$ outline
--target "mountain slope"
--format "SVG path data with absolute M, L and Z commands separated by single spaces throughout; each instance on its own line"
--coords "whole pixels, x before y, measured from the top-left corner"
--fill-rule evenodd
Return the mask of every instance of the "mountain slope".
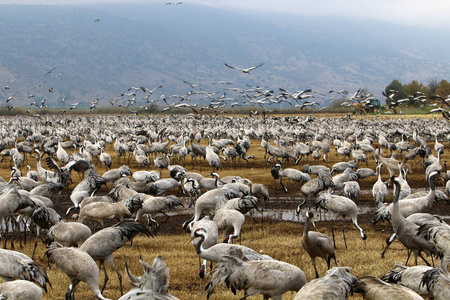
M 202 85 L 203 90 L 214 92 L 221 88 L 211 82 L 222 80 L 232 81 L 235 86 L 257 85 L 276 90 L 280 87 L 292 90 L 313 88 L 324 93 L 333 88 L 355 90 L 363 86 L 376 95 L 395 78 L 405 82 L 417 79 L 426 82 L 432 78 L 448 78 L 450 74 L 449 54 L 442 50 L 448 45 L 436 45 L 432 42 L 443 34 L 439 32 L 422 32 L 418 29 L 354 20 L 287 16 L 277 14 L 229 11 L 187 4 L 167 6 L 163 4 L 98 4 L 94 5 L 0 5 L 0 84 L 8 85 L 11 89 L 0 91 L 0 97 L 13 96 L 17 104 L 26 105 L 45 98 L 50 105 L 62 104 L 59 99 L 67 97 L 66 101 L 89 102 L 98 98 L 106 101 L 119 96 L 132 86 L 163 87 L 154 96 L 186 93 L 191 89 L 182 80 Z M 225 62 L 242 68 L 264 63 L 263 67 L 248 74 L 225 68 Z M 43 75 L 55 66 L 51 74 Z M 27 99 L 28 93 L 36 96 Z M 415 41 L 414 36 L 422 37 Z

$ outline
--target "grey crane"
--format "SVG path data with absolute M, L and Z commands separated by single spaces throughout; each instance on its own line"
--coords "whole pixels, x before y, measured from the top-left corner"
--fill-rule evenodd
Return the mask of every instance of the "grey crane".
M 199 144 L 191 142 L 190 148 L 191 148 L 190 154 L 192 159 L 192 161 L 193 167 L 195 163 L 196 164 L 198 165 L 198 157 L 202 157 L 204 160 L 206 157 L 206 147 L 204 146 L 200 146 Z M 201 167 L 201 165 L 199 166 Z M 201 168 L 199 169 L 201 170 Z
M 84 206 L 80 209 L 80 213 L 78 219 L 79 222 L 84 224 L 90 221 L 95 221 L 99 223 L 102 228 L 104 227 L 104 220 L 118 218 L 122 220 L 124 216 L 129 217 L 131 216 L 131 213 L 127 207 L 123 203 L 119 202 L 112 203 L 104 202 L 93 202 Z
M 197 199 L 201 194 L 201 192 L 199 184 L 197 180 L 193 178 L 184 178 L 184 188 L 185 192 L 189 195 L 190 199 L 190 202 L 189 207 L 190 207 L 195 204 L 195 203 Z
M 137 172 L 133 172 L 132 179 L 137 182 L 142 182 L 147 183 L 156 181 L 160 179 L 159 173 L 155 171 L 135 171 Z
M 358 179 L 363 179 L 371 177 L 377 175 L 375 171 L 374 171 L 370 168 L 358 168 L 356 171 L 356 173 L 358 177 Z
M 305 173 L 316 175 L 318 175 L 320 171 L 330 172 L 330 170 L 328 167 L 321 165 L 313 165 L 305 164 L 302 169 L 301 171 Z
M 38 181 L 39 177 L 38 173 L 36 172 L 38 171 L 32 170 L 31 171 L 31 166 L 27 165 L 28 173 L 27 171 L 26 177 L 27 177 L 36 181 Z
M 240 249 L 230 249 L 220 260 L 210 282 L 206 288 L 208 292 L 207 299 L 209 299 L 215 288 L 219 283 L 226 284 L 232 291 L 235 295 L 237 290 L 245 290 L 244 298 L 260 294 L 263 295 L 264 300 L 271 298 L 274 300 L 281 300 L 283 294 L 289 291 L 297 291 L 306 284 L 306 277 L 303 271 L 299 268 L 291 264 L 285 262 L 274 260 L 245 260 L 245 256 Z
M 100 291 L 98 282 L 99 274 L 99 270 L 93 258 L 87 253 L 85 251 L 78 248 L 68 247 L 62 247 L 61 245 L 53 243 L 54 244 L 50 245 L 45 253 L 46 256 L 54 262 L 59 269 L 69 277 L 71 283 L 69 286 L 65 295 L 65 299 L 69 300 L 73 300 L 76 285 L 80 282 L 86 282 L 99 300 L 109 300 L 104 297 Z
M 61 191 L 64 187 L 65 186 L 61 183 L 57 183 L 49 182 L 44 184 L 36 186 L 36 187 L 29 191 L 29 195 L 36 195 L 43 196 L 48 198 L 52 197 L 54 192 L 59 191 Z
M 200 240 L 200 237 L 195 237 L 195 231 L 199 228 L 203 228 L 207 233 L 204 240 L 202 242 L 202 246 L 205 250 L 218 243 L 218 229 L 216 223 L 211 220 L 209 216 L 204 217 L 204 218 L 193 223 L 192 227 L 187 231 L 190 231 L 192 245 L 195 247 Z M 204 279 L 207 264 L 207 260 L 205 258 L 201 263 L 199 258 L 199 277 Z
M 239 198 L 235 198 L 231 199 L 224 203 L 222 207 L 220 208 L 233 209 L 240 212 L 240 213 L 245 214 L 250 211 L 254 209 L 258 211 L 259 211 L 258 205 L 261 201 L 259 199 L 253 196 L 246 195 Z
M 101 289 L 103 291 L 109 278 L 108 277 L 106 270 L 105 262 L 108 262 L 115 272 L 119 280 L 121 293 L 123 296 L 122 277 L 113 262 L 113 252 L 122 247 L 127 242 L 134 238 L 139 233 L 144 233 L 149 237 L 150 233 L 146 227 L 137 222 L 129 220 L 124 220 L 111 227 L 105 228 L 97 232 L 91 236 L 81 245 L 80 249 L 86 251 L 94 260 L 98 260 L 103 268 L 104 272 L 104 282 Z
M 356 181 L 358 180 L 358 176 L 357 173 L 350 168 L 347 168 L 344 172 L 336 175 L 332 177 L 332 179 L 334 183 L 334 189 L 337 190 L 343 190 L 344 187 L 344 183 L 350 181 Z
M 48 278 L 44 268 L 43 268 L 26 255 L 20 252 L 9 250 L 4 249 L 0 249 L 0 264 L 2 267 L 0 270 L 0 277 L 5 281 L 9 281 L 13 280 L 18 279 L 28 280 L 36 283 L 40 286 L 47 292 L 47 284 L 51 285 Z
M 416 213 L 409 215 L 406 219 L 410 222 L 411 222 L 419 226 L 421 226 L 426 223 L 430 222 L 435 223 L 435 222 L 439 223 L 443 222 L 441 217 L 437 215 L 432 215 L 428 213 Z M 386 246 L 383 251 L 381 255 L 382 258 L 384 258 L 385 254 L 389 247 L 396 237 L 396 233 L 392 233 L 390 237 L 386 240 Z
M 114 202 L 112 198 L 107 195 L 102 195 L 104 196 L 90 196 L 86 198 L 83 199 L 80 204 L 80 208 L 82 208 L 88 204 L 90 203 L 97 202 L 105 202 L 112 203 Z
M 311 178 L 308 174 L 298 170 L 291 168 L 282 169 L 280 164 L 276 164 L 271 170 L 271 173 L 274 179 L 279 179 L 279 182 L 283 189 L 286 193 L 288 192 L 287 188 L 284 186 L 282 180 L 284 176 L 292 181 L 301 182 L 305 183 L 311 180 Z
M 90 228 L 86 225 L 78 222 L 66 222 L 62 221 L 49 228 L 47 233 L 47 237 L 49 242 L 55 242 L 62 245 L 66 247 L 79 247 L 83 244 L 86 239 L 90 237 L 92 233 Z
M 213 220 L 217 225 L 219 231 L 223 229 L 223 234 L 224 238 L 223 242 L 227 243 L 236 238 L 240 237 L 241 231 L 242 226 L 245 221 L 245 216 L 240 212 L 236 210 L 222 207 L 222 208 L 217 209 L 214 215 Z
M 441 222 L 432 221 L 430 222 L 426 222 L 420 226 L 417 230 L 417 235 L 424 237 L 428 241 L 436 246 L 437 250 L 442 253 L 442 258 L 440 262 L 440 266 L 442 270 L 448 272 L 448 265 L 450 262 L 450 227 L 447 223 Z
M 433 163 L 426 167 L 425 173 L 426 179 L 430 177 L 431 172 L 436 171 L 441 171 L 442 169 L 441 162 L 440 164 L 441 158 L 442 153 L 443 155 L 443 150 L 441 149 L 440 148 L 437 152 L 437 159 Z
M 109 170 L 111 167 L 112 163 L 112 159 L 110 155 L 104 151 L 103 147 L 102 146 L 100 149 L 101 150 L 101 154 L 100 154 L 99 158 L 101 162 L 105 167 L 106 170 Z
M 61 217 L 53 208 L 49 208 L 44 206 L 42 206 L 33 211 L 31 218 L 36 226 L 36 238 L 33 251 L 32 258 L 34 258 L 35 251 L 37 246 L 38 238 L 40 238 L 40 231 L 43 229 L 47 231 L 53 226 L 61 221 Z
M 201 219 L 200 218 L 202 214 L 213 215 L 216 210 L 220 207 L 227 201 L 233 198 L 240 197 L 244 194 L 236 187 L 231 184 L 227 184 L 223 186 L 223 187 L 209 191 L 201 195 L 197 200 L 195 204 L 193 217 L 185 222 L 184 221 L 183 228 L 187 228 L 194 222 Z
M 381 171 L 382 163 L 378 164 L 376 168 L 377 176 L 377 180 L 374 184 L 372 188 L 372 194 L 374 198 L 376 208 L 377 207 L 378 207 L 384 203 L 386 198 L 388 194 L 388 190 L 386 184 L 382 181 L 381 176 Z
M 318 176 L 315 178 L 305 183 L 301 188 L 301 190 L 302 194 L 307 196 L 309 200 L 320 192 L 328 188 L 334 188 L 335 185 L 331 176 L 330 172 L 326 172 L 322 171 L 324 172 L 319 172 Z
M 83 199 L 95 193 L 99 189 L 100 189 L 102 185 L 106 185 L 106 181 L 99 175 L 92 165 L 85 173 L 85 177 L 72 191 L 70 198 L 74 205 L 66 211 L 66 216 L 70 215 L 71 210 L 75 208 L 79 208 L 79 205 Z
M 400 284 L 407 287 L 411 289 L 423 297 L 429 297 L 431 296 L 425 284 L 421 284 L 424 273 L 435 268 L 428 266 L 417 266 L 409 267 L 404 265 L 400 263 L 396 263 L 393 269 L 381 277 L 382 280 L 391 283 Z
M 146 193 L 153 195 L 165 195 L 166 192 L 170 190 L 178 187 L 183 194 L 185 194 L 185 193 L 182 186 L 182 178 L 183 176 L 181 172 L 178 172 L 175 178 L 164 178 L 148 184 L 148 189 L 147 187 Z
M 435 132 L 435 143 L 434 148 L 437 153 L 440 151 L 444 152 L 444 145 L 438 141 L 438 136 Z
M 397 237 L 404 246 L 408 249 L 413 251 L 415 258 L 415 263 L 417 266 L 417 256 L 421 257 L 424 262 L 428 265 L 429 264 L 422 255 L 421 252 L 423 252 L 429 255 L 434 254 L 438 254 L 438 252 L 434 245 L 428 242 L 425 238 L 416 235 L 419 226 L 409 221 L 401 214 L 399 206 L 400 184 L 399 178 L 392 177 L 391 180 L 394 185 L 396 185 L 397 189 L 394 195 L 393 206 L 391 220 L 393 230 Z
M 353 201 L 358 202 L 358 200 L 360 192 L 360 187 L 358 182 L 356 181 L 349 181 L 344 183 L 343 193 L 344 195 L 345 196 L 353 200 Z
M 0 299 L 5 300 L 11 299 L 22 300 L 42 300 L 42 289 L 35 284 L 29 281 L 25 280 L 15 280 L 12 281 L 0 283 Z
M 374 276 L 367 275 L 369 276 L 363 276 L 358 278 L 357 282 L 353 286 L 353 291 L 359 293 L 363 295 L 364 299 L 373 300 L 385 299 L 400 300 L 418 300 L 423 299 L 419 294 L 408 288 L 401 285 L 387 283 Z
M 404 170 L 402 167 L 403 162 L 399 162 L 398 166 L 399 168 L 399 174 L 398 179 L 400 183 L 400 198 L 398 199 L 403 199 L 407 197 L 411 194 L 411 188 L 408 183 L 406 179 L 406 172 L 404 173 L 403 174 Z M 396 187 L 394 184 L 394 194 L 395 192 Z M 403 175 L 405 175 L 405 178 L 403 178 Z
M 395 175 L 398 171 L 398 165 L 399 161 L 394 158 L 391 158 L 383 157 L 381 153 L 380 152 L 376 153 L 376 150 L 374 153 L 374 157 L 377 163 L 379 162 L 386 166 L 387 169 L 390 177 L 395 176 Z
M 154 163 L 155 167 L 159 169 L 160 171 L 159 176 L 160 174 L 160 178 L 162 174 L 162 169 L 167 168 L 170 164 L 170 160 L 169 156 L 165 155 L 163 156 L 159 155 L 154 159 Z
M 130 188 L 129 184 L 125 182 L 119 182 L 109 193 L 108 195 L 112 198 L 118 201 L 124 201 L 133 197 L 138 194 L 138 192 Z
M 430 174 L 428 178 L 430 189 L 427 195 L 414 198 L 403 199 L 399 201 L 399 205 L 401 214 L 406 217 L 414 213 L 421 212 L 426 208 L 432 205 L 433 201 L 434 203 L 436 193 L 435 184 L 436 177 L 439 175 L 439 171 L 435 171 Z M 382 221 L 390 221 L 392 213 L 393 204 L 391 203 L 387 204 L 387 203 L 380 206 L 375 213 L 374 224 L 381 220 Z
M 203 177 L 198 181 L 199 189 L 204 189 L 207 191 L 211 190 L 223 185 L 224 183 L 223 181 L 219 179 L 220 177 L 220 175 L 216 172 L 212 172 L 209 174 L 213 177 L 211 178 Z
M 143 275 L 138 277 L 132 275 L 126 264 L 125 271 L 133 288 L 126 294 L 119 298 L 119 300 L 159 299 L 170 300 L 179 300 L 168 292 L 169 282 L 169 270 L 165 261 L 161 256 L 159 256 L 154 259 L 152 266 L 149 265 L 141 259 L 139 259 L 143 269 Z
M 257 183 L 253 183 L 251 186 L 251 194 L 256 197 L 260 199 L 260 200 L 267 201 L 269 200 L 270 196 L 268 188 L 263 184 Z
M 339 300 L 346 300 L 352 291 L 352 286 L 358 279 L 350 273 L 350 267 L 334 267 L 326 272 L 325 276 L 320 278 L 314 279 L 305 284 L 298 292 L 293 300 L 324 300 L 328 299 Z
M 101 177 L 103 178 L 105 182 L 111 182 L 111 183 L 124 176 L 128 176 L 126 175 L 132 176 L 132 173 L 130 169 L 127 165 L 124 165 L 120 167 L 119 168 L 110 170 L 105 172 Z
M 169 217 L 166 213 L 166 211 L 174 209 L 177 205 L 183 207 L 183 205 L 179 198 L 173 195 L 162 197 L 154 197 L 149 195 L 139 194 L 133 197 L 139 197 L 143 203 L 142 207 L 137 211 L 135 220 L 138 221 L 142 216 L 147 215 L 149 225 L 154 223 L 155 227 L 155 233 L 159 228 L 161 224 L 167 221 Z M 160 224 L 154 220 L 151 216 L 151 214 L 156 214 L 161 213 L 165 215 L 166 219 Z
M 43 184 L 41 183 L 43 182 L 33 180 L 33 179 L 26 177 L 12 177 L 11 179 L 11 183 L 12 183 L 19 186 L 22 189 L 28 191 L 30 191 L 36 187 Z
M 323 209 L 330 211 L 334 219 L 336 219 L 340 216 L 344 217 L 349 217 L 356 228 L 360 233 L 360 237 L 364 242 L 367 238 L 367 237 L 363 229 L 359 226 L 357 222 L 358 208 L 356 204 L 350 199 L 346 197 L 342 196 L 333 195 L 328 192 L 324 192 L 315 200 L 314 205 Z M 348 249 L 347 246 L 345 234 L 345 224 L 342 229 L 346 249 Z M 333 241 L 335 248 L 334 227 L 334 222 L 332 222 L 332 229 Z
M 47 182 L 58 182 L 59 178 L 56 174 L 55 176 L 55 172 L 47 170 L 42 167 L 41 161 L 42 155 L 41 155 L 39 150 L 38 149 L 34 149 L 37 154 L 37 156 L 35 157 L 37 160 L 37 171 L 42 181 Z
M 214 148 L 215 147 L 211 145 L 211 138 L 209 135 L 208 138 L 209 142 L 205 149 L 206 151 L 205 158 L 208 162 L 209 166 L 213 168 L 213 171 L 219 170 L 221 168 L 221 164 L 220 157 L 219 155 L 215 153 Z
M 335 264 L 337 265 L 335 251 L 331 239 L 326 235 L 322 233 L 315 231 L 311 231 L 311 226 L 315 228 L 314 219 L 313 220 L 314 215 L 311 211 L 306 212 L 305 224 L 303 234 L 301 240 L 302 245 L 305 250 L 308 254 L 314 267 L 315 273 L 316 278 L 319 278 L 315 258 L 317 257 L 321 257 L 325 260 L 327 264 L 327 268 L 330 269 L 331 259 L 334 259 Z M 305 204 L 306 200 L 297 207 L 297 214 L 300 214 L 301 207 Z
M 339 162 L 333 165 L 331 170 L 331 174 L 334 174 L 335 172 L 339 173 L 343 172 L 348 168 L 357 169 L 357 167 L 354 161 L 349 161 L 347 162 Z
M 0 192 L 0 225 L 7 218 L 12 216 L 17 210 L 22 209 L 28 207 L 35 208 L 36 206 L 35 202 L 31 200 L 29 196 L 24 195 L 20 194 L 16 187 L 6 184 L 4 189 Z M 5 233 L 2 234 L 3 244 L 3 248 L 6 248 L 7 239 L 8 235 L 8 224 L 9 223 L 5 222 L 6 226 L 2 226 L 1 231 Z M 13 247 L 13 240 L 11 240 L 11 247 Z
M 239 249 L 247 260 L 273 260 L 270 256 L 260 254 L 252 249 L 245 246 L 233 244 L 224 243 L 220 243 L 213 245 L 206 249 L 203 247 L 203 243 L 205 240 L 208 233 L 204 228 L 198 228 L 194 231 L 193 238 L 200 238 L 195 247 L 196 251 L 200 258 L 213 262 L 217 262 L 232 249 Z

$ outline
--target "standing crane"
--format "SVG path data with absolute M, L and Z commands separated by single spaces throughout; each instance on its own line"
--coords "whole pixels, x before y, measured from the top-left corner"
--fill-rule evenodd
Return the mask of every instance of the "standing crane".
M 382 181 L 381 176 L 381 169 L 382 165 L 383 164 L 379 163 L 376 168 L 377 178 L 378 178 L 376 182 L 374 184 L 372 188 L 372 194 L 374 198 L 376 208 L 377 207 L 378 207 L 384 203 L 386 198 L 388 194 L 388 190 L 386 184 Z
M 330 211 L 334 219 L 336 219 L 340 216 L 344 217 L 350 217 L 353 224 L 360 233 L 360 237 L 364 242 L 367 238 L 367 236 L 362 228 L 358 224 L 357 220 L 358 212 L 358 208 L 356 204 L 350 199 L 346 197 L 342 196 L 333 195 L 328 192 L 324 192 L 318 197 L 314 203 L 315 206 Z M 345 223 L 342 229 L 344 241 L 346 249 L 348 249 L 346 241 L 345 232 Z M 336 248 L 334 232 L 334 222 L 332 222 L 332 227 L 331 225 L 334 247 Z
M 405 247 L 413 252 L 415 257 L 415 263 L 417 266 L 417 256 L 421 257 L 424 262 L 428 265 L 430 265 L 425 259 L 420 252 L 424 252 L 429 255 L 438 253 L 434 245 L 429 242 L 421 236 L 417 236 L 416 233 L 419 227 L 419 226 L 409 221 L 401 214 L 399 206 L 400 186 L 400 179 L 392 177 L 391 180 L 396 187 L 394 196 L 392 213 L 391 220 L 394 232 L 400 241 Z
M 91 236 L 81 245 L 80 249 L 86 251 L 94 260 L 98 260 L 103 268 L 104 272 L 104 282 L 101 289 L 103 291 L 109 278 L 108 277 L 106 270 L 105 262 L 108 262 L 115 272 L 119 280 L 121 293 L 123 296 L 122 277 L 113 262 L 113 252 L 122 247 L 127 242 L 133 239 L 140 232 L 148 236 L 151 234 L 146 227 L 136 221 L 124 220 L 111 227 L 105 228 L 97 232 Z
M 204 240 L 202 241 L 202 245 L 205 250 L 212 246 L 218 243 L 218 229 L 216 223 L 214 222 L 207 216 L 200 220 L 193 223 L 192 228 L 187 230 L 188 232 L 190 231 L 191 238 L 191 242 L 194 247 L 195 248 L 200 240 L 200 238 L 194 236 L 196 229 L 201 228 L 205 229 L 207 233 Z M 205 275 L 207 261 L 205 258 L 201 263 L 201 259 L 199 256 L 199 277 L 203 279 Z M 211 264 L 212 266 L 212 261 Z
M 327 264 L 327 268 L 330 269 L 331 259 L 334 259 L 335 264 L 337 265 L 336 257 L 332 241 L 328 236 L 322 233 L 316 231 L 312 231 L 310 226 L 315 227 L 313 216 L 314 217 L 312 212 L 308 211 L 306 214 L 306 219 L 303 234 L 301 240 L 303 247 L 310 257 L 315 270 L 315 274 L 316 278 L 319 278 L 315 258 L 320 257 L 324 258 Z M 301 213 L 300 212 L 301 206 L 305 204 L 306 200 L 298 206 L 297 210 L 297 214 Z
M 291 168 L 282 169 L 280 164 L 276 164 L 271 170 L 271 173 L 274 179 L 279 179 L 279 182 L 283 189 L 286 193 L 288 192 L 287 188 L 283 185 L 282 181 L 283 177 L 286 177 L 292 181 L 301 182 L 305 183 L 311 180 L 311 178 L 308 174 L 298 170 Z
M 435 199 L 436 193 L 435 182 L 436 178 L 439 174 L 438 170 L 431 173 L 428 178 L 430 189 L 428 193 L 424 196 L 420 196 L 412 198 L 405 199 L 399 200 L 399 206 L 401 214 L 406 217 L 414 213 L 423 212 L 427 207 L 431 206 Z M 381 220 L 386 221 L 384 220 L 390 221 L 393 207 L 393 203 L 385 203 L 379 207 L 375 213 L 374 224 Z
M 105 298 L 100 291 L 98 283 L 99 274 L 99 270 L 93 258 L 87 253 L 79 248 L 67 247 L 62 247 L 61 245 L 53 243 L 45 252 L 45 256 L 53 260 L 58 268 L 69 277 L 71 283 L 69 286 L 64 299 L 70 300 L 74 300 L 74 294 L 76 285 L 80 282 L 86 282 L 99 300 L 110 300 Z

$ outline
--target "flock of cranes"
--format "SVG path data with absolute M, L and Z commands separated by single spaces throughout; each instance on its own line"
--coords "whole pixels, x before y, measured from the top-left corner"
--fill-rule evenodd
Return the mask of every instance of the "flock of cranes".
M 28 98 L 31 102 L 27 105 L 37 109 L 34 114 L 39 116 L 39 110 L 51 107 L 60 109 L 61 115 L 68 111 L 77 110 L 80 106 L 94 110 L 100 106 L 126 107 L 130 113 L 135 114 L 149 110 L 151 105 L 157 105 L 163 112 L 183 108 L 196 115 L 203 113 L 216 116 L 225 112 L 225 108 L 238 107 L 252 107 L 251 115 L 263 114 L 263 116 L 280 111 L 284 108 L 299 108 L 303 110 L 313 110 L 317 107 L 326 108 L 324 104 L 338 100 L 342 102 L 340 106 L 348 109 L 348 113 L 364 114 L 370 109 L 375 108 L 371 101 L 375 100 L 375 96 L 362 89 L 352 93 L 345 90 L 330 89 L 327 93 L 311 89 L 306 89 L 292 92 L 282 87 L 276 89 L 268 87 L 254 86 L 234 86 L 232 82 L 224 80 L 213 82 L 209 85 L 195 84 L 181 79 L 190 89 L 182 95 L 165 95 L 163 85 L 149 88 L 145 86 L 133 86 L 126 88 L 111 99 L 102 99 L 96 98 L 89 102 L 71 101 L 62 96 L 57 100 L 47 100 L 46 94 L 53 95 L 58 93 L 58 84 L 65 72 L 56 73 L 60 67 L 54 66 L 42 75 L 45 80 L 36 88 L 46 87 L 43 91 L 39 90 L 35 94 L 29 93 Z M 441 113 L 444 118 L 450 121 L 450 95 L 434 95 L 427 97 L 422 93 L 418 92 L 403 99 L 397 99 L 398 91 L 391 90 L 382 93 L 388 103 L 386 107 L 388 113 L 400 113 L 400 108 L 407 105 L 416 104 L 433 107 L 429 113 Z M 14 86 L 20 78 L 18 77 L 6 83 L 2 91 L 4 95 L 6 107 L 10 110 L 14 108 L 18 93 L 14 93 Z M 225 63 L 225 67 L 247 74 L 263 66 L 263 63 L 250 67 L 238 67 Z
M 100 116 L 93 118 L 78 116 L 52 116 L 0 119 L 2 168 L 12 167 L 11 177 L 0 184 L 0 206 L 3 248 L 7 248 L 7 239 L 23 242 L 21 236 L 11 233 L 30 230 L 42 238 L 52 242 L 45 254 L 71 280 L 65 299 L 74 299 L 78 282 L 86 282 L 98 299 L 105 299 L 104 292 L 109 289 L 106 262 L 117 274 L 121 299 L 176 299 L 168 290 L 168 270 L 162 257 L 156 258 L 152 266 L 141 260 L 144 273 L 141 277 L 133 276 L 128 268 L 126 272 L 134 288 L 126 294 L 122 285 L 122 274 L 113 261 L 114 252 L 129 245 L 138 233 L 150 238 L 171 219 L 168 210 L 184 211 L 190 203 L 192 209 L 183 213 L 193 216 L 178 226 L 191 234 L 192 250 L 202 261 L 199 265 L 199 277 L 210 279 L 206 287 L 209 299 L 222 283 L 234 293 L 243 289 L 245 297 L 261 294 L 266 299 L 280 299 L 288 290 L 297 292 L 296 300 L 318 296 L 346 299 L 352 291 L 361 293 L 368 299 L 411 297 L 425 292 L 443 300 L 450 287 L 447 265 L 450 260 L 450 228 L 443 216 L 433 216 L 423 211 L 438 200 L 450 200 L 439 188 L 441 179 L 450 179 L 444 161 L 450 133 L 443 119 L 353 119 L 349 117 L 322 119 L 291 117 L 250 118 L 220 117 L 221 122 L 209 116 L 175 115 L 169 118 L 125 116 Z M 415 282 L 424 282 L 416 288 L 406 282 L 399 287 L 399 276 L 388 276 L 389 284 L 370 274 L 358 278 L 352 275 L 350 266 L 340 266 L 334 228 L 340 218 L 349 218 L 364 243 L 368 241 L 366 224 L 357 223 L 360 210 L 361 186 L 367 187 L 371 177 L 373 181 L 371 209 L 374 213 L 374 223 L 385 221 L 392 223 L 392 233 L 408 251 L 429 265 L 414 277 Z M 308 263 L 297 266 L 259 252 L 247 246 L 243 226 L 250 218 L 245 214 L 259 210 L 275 193 L 303 199 L 296 212 L 304 218 L 303 233 L 298 236 L 298 244 L 310 256 L 316 279 L 308 281 L 303 269 Z M 52 279 L 33 258 L 43 254 L 38 252 L 31 258 L 18 251 L 4 249 L 0 252 L 1 276 L 5 281 L 17 279 L 18 290 L 28 289 L 29 281 L 45 290 Z M 271 194 L 268 185 L 246 176 L 246 167 L 259 167 L 274 179 Z M 323 218 L 331 218 L 332 238 L 318 231 L 315 225 L 322 219 L 322 212 L 312 212 L 314 206 L 327 212 Z M 410 172 L 423 174 L 421 186 L 427 186 L 427 190 L 418 192 L 408 178 Z M 234 148 L 244 161 L 227 165 L 227 148 Z M 315 261 L 317 257 L 325 258 L 329 271 L 321 278 Z M 407 161 L 399 160 L 416 147 L 421 147 L 425 153 Z M 388 185 L 393 187 L 393 203 L 386 203 Z M 207 261 L 215 263 L 215 271 L 207 272 Z M 154 214 L 166 215 L 166 219 L 158 224 Z M 63 189 L 69 189 L 69 197 L 63 198 L 59 195 Z M 101 158 L 107 151 L 112 160 L 112 164 Z M 144 166 L 138 156 L 145 156 L 150 164 Z M 0 297 L 6 295 L 6 289 L 0 283 Z M 195 166 L 194 171 L 185 158 L 190 156 Z M 99 285 L 100 268 L 103 268 L 103 284 Z M 267 154 L 264 159 L 249 159 L 251 153 L 255 158 Z M 346 250 L 345 222 L 342 229 Z M 338 162 L 329 164 L 331 154 Z M 423 256 L 432 255 L 432 264 Z M 369 162 L 376 165 L 375 171 L 369 167 Z M 224 177 L 222 171 L 233 175 Z M 201 150 L 194 154 L 194 146 Z

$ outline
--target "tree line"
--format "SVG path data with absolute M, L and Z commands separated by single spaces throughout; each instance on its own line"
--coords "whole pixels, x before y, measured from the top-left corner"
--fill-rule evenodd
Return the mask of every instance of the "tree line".
M 431 79 L 427 84 L 414 80 L 406 84 L 402 84 L 398 79 L 394 79 L 390 84 L 386 86 L 385 90 L 385 94 L 388 95 L 395 91 L 396 94 L 392 97 L 393 100 L 410 99 L 410 105 L 415 107 L 421 106 L 424 102 L 416 101 L 417 95 L 424 95 L 428 101 L 437 95 L 446 98 L 450 95 L 450 83 L 446 80 Z M 386 103 L 390 105 L 391 99 L 386 99 Z

